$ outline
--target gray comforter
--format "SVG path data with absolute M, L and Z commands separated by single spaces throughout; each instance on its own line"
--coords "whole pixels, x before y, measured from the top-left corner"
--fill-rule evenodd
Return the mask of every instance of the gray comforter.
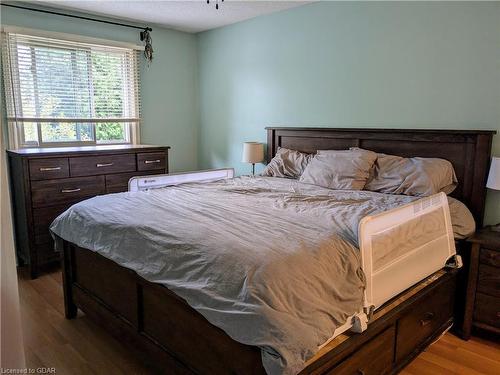
M 57 235 L 82 247 L 93 250 L 123 266 L 134 270 L 145 279 L 165 286 L 186 300 L 188 304 L 238 342 L 261 347 L 264 367 L 269 374 L 295 373 L 301 370 L 305 363 L 348 317 L 361 308 L 364 283 L 357 247 L 357 228 L 361 217 L 410 202 L 414 197 L 388 195 L 363 191 L 335 191 L 286 179 L 241 177 L 233 180 L 203 184 L 188 184 L 145 192 L 123 193 L 100 196 L 75 204 L 52 223 L 51 230 Z

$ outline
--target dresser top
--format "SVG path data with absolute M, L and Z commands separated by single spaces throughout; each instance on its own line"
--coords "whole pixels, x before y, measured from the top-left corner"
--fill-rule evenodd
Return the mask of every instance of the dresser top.
M 12 156 L 27 157 L 50 156 L 66 156 L 75 154 L 79 155 L 84 154 L 96 154 L 119 153 L 123 153 L 131 151 L 145 151 L 166 150 L 170 148 L 169 146 L 160 146 L 140 144 L 132 145 L 129 144 L 125 145 L 100 145 L 90 146 L 68 147 L 40 148 L 25 148 L 13 150 L 6 150 Z

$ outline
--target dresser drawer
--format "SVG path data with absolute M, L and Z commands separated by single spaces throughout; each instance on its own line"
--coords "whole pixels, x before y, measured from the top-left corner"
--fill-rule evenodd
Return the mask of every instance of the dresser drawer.
M 106 186 L 106 193 L 113 193 L 124 192 L 128 190 L 128 183 L 130 178 L 140 176 L 156 174 L 162 171 L 141 171 L 139 172 L 132 172 L 119 174 L 107 175 L 105 176 Z
M 394 353 L 395 326 L 392 326 L 384 332 L 364 345 L 358 350 L 340 364 L 326 372 L 326 374 L 337 375 L 381 375 L 391 372 Z
M 398 325 L 396 361 L 400 361 L 412 352 L 429 337 L 447 322 L 453 315 L 453 300 L 454 292 L 453 283 L 449 281 L 429 292 L 420 302 L 416 304 L 417 307 L 409 312 L 398 320 Z
M 154 152 L 150 153 L 137 153 L 137 169 L 140 171 L 153 170 L 166 169 L 166 154 L 163 152 Z
M 480 263 L 488 265 L 495 267 L 500 268 L 500 253 L 499 251 L 495 251 L 482 248 L 480 254 Z
M 474 320 L 500 329 L 500 298 L 490 296 L 480 293 L 476 293 L 476 296 L 474 312 Z
M 72 177 L 79 176 L 85 176 L 98 175 L 123 172 L 131 172 L 136 170 L 136 165 L 135 154 L 120 154 L 118 155 L 110 155 L 82 157 L 77 157 L 69 158 L 70 172 Z
M 72 205 L 70 204 L 65 204 L 63 205 L 52 206 L 46 207 L 33 209 L 33 219 L 34 231 L 35 235 L 49 235 L 49 227 L 53 220 L 68 208 Z
M 37 245 L 41 245 L 49 243 L 53 240 L 50 234 L 47 229 L 47 233 L 38 235 L 35 235 L 35 244 Z
M 66 204 L 76 202 L 96 195 L 103 194 L 105 190 L 104 176 L 94 176 L 90 177 L 85 177 L 54 180 L 34 181 L 31 186 L 32 200 L 33 208 L 45 207 Z
M 500 268 L 494 267 L 484 264 L 479 264 L 479 271 L 477 287 L 477 291 L 481 293 L 500 298 Z
M 41 245 L 37 245 L 36 247 L 37 255 L 37 263 L 42 264 L 52 263 L 60 260 L 61 254 L 61 253 L 55 251 L 54 248 L 54 243 L 52 240 L 49 242 L 45 243 Z
M 69 177 L 69 166 L 67 158 L 49 158 L 47 159 L 34 159 L 29 161 L 29 172 L 31 180 L 40 180 L 60 178 L 64 178 Z

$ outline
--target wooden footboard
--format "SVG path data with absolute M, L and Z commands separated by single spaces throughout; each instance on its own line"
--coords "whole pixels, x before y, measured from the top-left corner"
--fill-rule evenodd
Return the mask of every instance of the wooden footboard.
M 265 374 L 262 364 L 260 350 L 256 347 L 244 345 L 233 340 L 222 330 L 212 325 L 200 314 L 193 309 L 183 300 L 163 286 L 146 281 L 135 273 L 92 251 L 80 248 L 64 240 L 63 251 L 63 278 L 66 319 L 76 318 L 77 306 L 94 320 L 136 351 L 161 372 L 175 373 L 234 374 Z
M 193 373 L 204 374 L 265 374 L 261 360 L 260 349 L 239 343 L 231 339 L 225 332 L 211 324 L 183 300 L 163 286 L 146 281 L 135 273 L 92 251 L 80 248 L 63 240 L 63 280 L 66 318 L 75 318 L 79 308 L 155 367 L 162 373 L 177 374 Z M 308 363 L 302 374 L 373 374 L 396 373 L 446 329 L 451 325 L 456 281 L 456 271 L 440 271 L 390 301 L 377 311 L 369 325 L 368 330 L 361 334 L 342 334 L 323 348 Z

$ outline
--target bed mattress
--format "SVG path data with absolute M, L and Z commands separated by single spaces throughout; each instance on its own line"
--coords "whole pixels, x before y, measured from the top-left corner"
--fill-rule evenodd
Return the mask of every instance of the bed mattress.
M 305 364 L 348 318 L 361 309 L 365 283 L 360 264 L 357 233 L 359 221 L 365 216 L 381 212 L 414 201 L 415 197 L 382 194 L 364 191 L 337 191 L 286 179 L 263 177 L 241 177 L 234 179 L 203 184 L 194 183 L 147 191 L 122 193 L 96 197 L 74 205 L 53 222 L 51 229 L 56 235 L 81 247 L 95 251 L 123 266 L 135 271 L 146 280 L 164 285 L 181 297 L 211 323 L 222 329 L 236 341 L 261 348 L 263 364 L 269 374 L 289 374 L 299 372 Z

